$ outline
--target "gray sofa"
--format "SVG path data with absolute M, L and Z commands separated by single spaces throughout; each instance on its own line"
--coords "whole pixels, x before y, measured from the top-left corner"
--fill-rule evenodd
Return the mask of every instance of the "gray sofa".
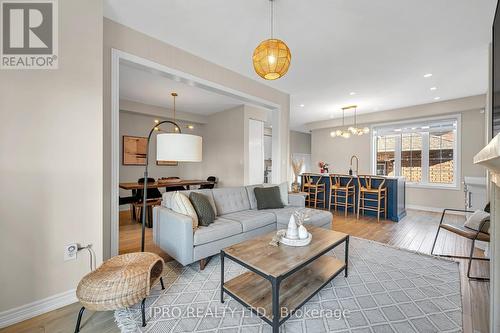
M 274 230 L 286 228 L 289 220 L 294 211 L 305 207 L 305 198 L 301 195 L 291 194 L 287 197 L 290 204 L 281 209 L 257 210 L 257 203 L 253 189 L 259 185 L 196 190 L 192 191 L 207 195 L 216 213 L 216 219 L 213 224 L 206 227 L 202 226 L 193 231 L 191 217 L 177 213 L 170 209 L 171 198 L 174 192 L 167 192 L 163 194 L 162 205 L 154 208 L 153 221 L 153 238 L 156 245 L 184 266 L 220 253 L 221 249 L 254 237 Z M 333 215 L 327 211 L 311 209 L 306 208 L 310 219 L 305 223 L 330 229 Z M 181 191 L 189 196 L 190 191 Z

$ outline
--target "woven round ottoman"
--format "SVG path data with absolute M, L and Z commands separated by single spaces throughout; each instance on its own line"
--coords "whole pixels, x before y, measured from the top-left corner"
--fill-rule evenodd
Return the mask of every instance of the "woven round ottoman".
M 163 281 L 161 277 L 164 267 L 164 262 L 162 258 L 155 254 L 147 252 L 139 252 L 116 256 L 104 262 L 99 268 L 83 277 L 78 286 L 75 294 L 83 306 L 79 313 L 75 331 L 79 333 L 81 318 L 85 309 L 93 311 L 106 311 L 129 307 L 141 301 L 142 321 L 142 325 L 146 327 L 145 316 L 145 299 L 150 293 L 151 288 L 160 280 L 162 289 L 164 289 Z

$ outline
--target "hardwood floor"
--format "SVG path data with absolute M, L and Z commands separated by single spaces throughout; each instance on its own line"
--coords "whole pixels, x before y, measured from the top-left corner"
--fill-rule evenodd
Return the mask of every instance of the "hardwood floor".
M 387 221 L 377 222 L 375 218 L 363 217 L 356 221 L 355 215 L 349 215 L 346 219 L 343 214 L 335 214 L 333 229 L 339 231 L 347 233 L 353 236 L 368 239 L 419 252 L 430 253 L 440 216 L 436 213 L 408 210 L 408 216 L 398 223 Z M 481 332 L 485 333 L 489 331 L 489 282 L 469 281 L 466 276 L 466 261 L 462 260 L 460 267 L 462 279 L 463 323 L 464 332 Z M 48 332 L 53 333 L 73 331 L 80 305 L 76 303 L 1 330 L 1 333 L 15 333 Z M 120 253 L 140 250 L 140 224 L 131 222 L 127 212 L 121 212 L 120 232 Z M 82 332 L 120 332 L 113 320 L 113 312 L 106 312 L 94 313 L 86 312 L 82 321 Z M 438 239 L 435 252 L 443 253 L 465 254 L 470 242 L 444 231 Z M 161 254 L 166 260 L 170 258 L 157 247 L 153 245 L 151 229 L 146 229 L 146 250 Z M 473 274 L 489 275 L 489 268 L 487 262 L 473 264 Z M 451 215 L 448 217 L 456 223 L 463 223 L 463 216 Z M 481 251 L 477 251 L 477 255 L 481 255 Z

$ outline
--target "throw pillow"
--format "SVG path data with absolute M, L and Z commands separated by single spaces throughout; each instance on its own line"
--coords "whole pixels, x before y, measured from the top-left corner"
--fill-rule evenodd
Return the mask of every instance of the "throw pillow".
M 191 192 L 189 197 L 198 217 L 199 225 L 207 226 L 214 222 L 215 218 L 215 213 L 213 208 L 207 196 L 200 193 Z
M 264 187 L 271 187 L 278 186 L 280 191 L 281 200 L 284 206 L 285 204 L 285 206 L 289 205 L 289 201 L 288 196 L 289 189 L 288 182 L 284 182 L 278 185 L 270 184 L 264 184 Z
M 171 204 L 171 209 L 176 212 L 191 217 L 194 230 L 198 227 L 198 217 L 196 212 L 188 197 L 182 193 L 177 191 L 172 195 Z
M 274 186 L 272 187 L 266 187 L 260 188 L 258 187 L 254 188 L 254 191 L 257 202 L 257 210 L 267 209 L 271 209 L 282 208 L 284 207 L 283 203 L 281 199 L 280 190 L 278 186 Z
M 477 231 L 478 231 L 480 225 L 483 221 L 491 219 L 490 218 L 490 214 L 484 211 L 478 210 L 476 210 L 473 214 L 469 216 L 464 224 L 464 227 Z M 489 223 L 485 223 L 483 227 L 483 230 L 480 231 L 484 232 L 489 233 Z

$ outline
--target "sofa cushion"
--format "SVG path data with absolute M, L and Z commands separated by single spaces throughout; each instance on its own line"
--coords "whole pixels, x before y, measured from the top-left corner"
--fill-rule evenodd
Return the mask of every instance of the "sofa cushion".
M 284 206 L 280 195 L 280 191 L 278 186 L 272 186 L 274 187 L 254 188 L 255 196 L 257 200 L 257 209 L 261 210 L 264 209 L 272 209 L 283 208 Z
M 309 218 L 304 224 L 307 228 L 307 225 L 312 225 L 320 227 L 332 221 L 333 215 L 328 211 L 318 210 L 316 209 L 302 208 L 301 211 L 303 210 L 307 212 Z M 299 208 L 291 206 L 287 206 L 282 209 L 277 209 L 269 210 L 276 215 L 277 223 L 277 229 L 282 229 L 287 228 L 291 215 Z
M 178 191 L 184 194 L 188 197 L 189 197 L 190 193 L 193 192 L 202 194 L 207 196 L 208 199 L 214 210 L 215 214 L 215 215 L 219 215 L 217 211 L 211 189 L 200 189 L 196 190 L 192 190 Z M 162 205 L 167 208 L 172 209 L 171 202 L 172 202 L 172 198 L 175 192 L 176 191 L 172 191 L 170 192 L 164 192 L 162 196 Z
M 213 208 L 210 203 L 207 196 L 201 193 L 191 192 L 189 196 L 189 200 L 190 200 L 195 210 L 198 217 L 198 224 L 202 226 L 207 226 L 214 222 L 215 218 L 215 213 Z
M 171 209 L 175 212 L 189 216 L 192 220 L 192 224 L 194 230 L 198 227 L 198 217 L 196 212 L 190 200 L 184 193 L 178 192 L 174 192 L 171 202 Z
M 257 201 L 255 196 L 254 189 L 257 187 L 263 187 L 262 183 L 257 185 L 250 185 L 245 187 L 246 189 L 249 200 L 250 205 L 250 209 L 257 209 Z
M 204 244 L 225 238 L 241 233 L 242 233 L 242 225 L 238 222 L 221 218 L 217 218 L 215 221 L 208 226 L 199 226 L 194 232 L 193 244 L 196 246 L 199 245 Z
M 289 204 L 288 191 L 289 193 L 290 188 L 287 181 L 282 183 L 278 184 L 263 184 L 264 187 L 269 187 L 278 186 L 280 191 L 281 200 L 283 203 L 283 205 L 288 206 Z
M 276 216 L 271 212 L 252 210 L 248 210 L 244 211 L 236 212 L 220 216 L 225 219 L 229 219 L 241 223 L 244 232 L 252 230 L 271 224 L 276 223 Z
M 250 209 L 250 205 L 247 193 L 245 187 L 230 187 L 228 188 L 217 188 L 212 190 L 213 196 L 217 210 L 218 215 L 223 215 L 239 211 L 248 210 Z

